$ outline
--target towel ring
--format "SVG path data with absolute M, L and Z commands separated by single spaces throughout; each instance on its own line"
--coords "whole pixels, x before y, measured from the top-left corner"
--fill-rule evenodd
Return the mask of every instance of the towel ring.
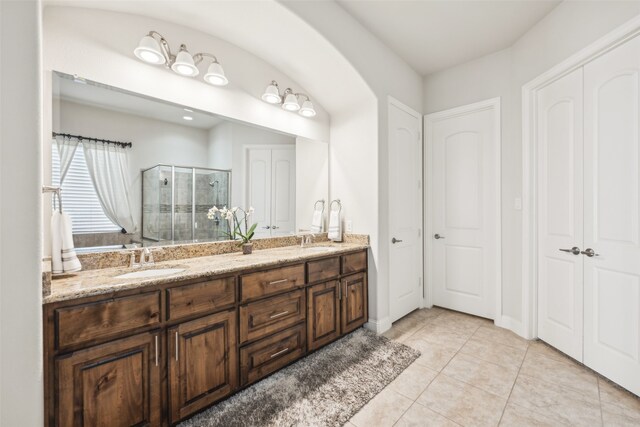
M 53 193 L 53 199 L 54 209 L 55 207 L 55 199 L 57 195 L 58 203 L 58 207 L 60 212 L 62 212 L 61 187 L 43 186 L 42 189 L 42 193 Z
M 318 204 L 321 204 L 321 208 L 320 211 L 323 212 L 325 208 L 325 200 L 323 199 L 319 199 L 321 200 L 317 200 L 314 204 L 314 211 L 317 211 L 318 209 Z
M 342 205 L 340 199 L 336 199 L 332 201 L 331 200 L 330 207 L 330 211 L 333 211 L 334 204 L 337 204 L 338 206 L 338 212 L 340 212 L 342 208 Z

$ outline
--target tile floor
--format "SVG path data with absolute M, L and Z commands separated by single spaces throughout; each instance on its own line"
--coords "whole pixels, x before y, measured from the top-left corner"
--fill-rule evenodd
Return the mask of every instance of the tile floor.
M 527 341 L 506 330 L 496 327 L 488 320 L 435 307 L 416 311 L 395 323 L 385 336 L 420 350 L 422 355 L 347 423 L 345 427 L 424 426 L 614 426 L 640 426 L 640 399 L 540 341 Z

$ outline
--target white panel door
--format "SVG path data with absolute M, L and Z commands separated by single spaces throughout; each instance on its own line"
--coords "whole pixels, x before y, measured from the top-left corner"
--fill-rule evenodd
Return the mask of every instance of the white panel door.
M 271 149 L 249 149 L 247 157 L 247 207 L 252 206 L 255 210 L 253 216 L 253 221 L 258 223 L 255 233 L 255 237 L 269 237 L 271 234 L 271 178 L 272 172 Z
M 577 360 L 582 361 L 583 345 L 583 255 L 579 252 L 583 247 L 583 73 L 581 68 L 538 91 L 537 99 L 538 208 L 538 337 Z
M 392 322 L 422 306 L 423 293 L 421 280 L 422 270 L 422 249 L 421 238 L 419 234 L 422 220 L 422 207 L 421 184 L 422 175 L 421 158 L 422 149 L 421 132 L 421 115 L 390 100 L 389 108 L 389 226 L 391 243 L 390 248 L 390 314 Z
M 439 119 L 427 117 L 430 149 L 432 154 L 431 162 L 431 194 L 432 235 L 427 237 L 432 239 L 431 269 L 433 304 L 455 310 L 494 319 L 497 307 L 496 288 L 500 281 L 499 260 L 499 156 L 500 150 L 499 105 L 474 107 L 459 113 L 454 110 L 449 114 L 445 112 L 433 114 Z
M 273 149 L 271 156 L 271 182 L 272 192 L 271 215 L 271 224 L 272 236 L 283 235 L 290 235 L 295 233 L 295 224 L 296 204 L 295 200 L 296 184 L 295 179 L 296 175 L 295 164 L 296 162 L 295 149 Z
M 600 255 L 584 257 L 585 327 L 584 361 L 587 365 L 636 394 L 640 394 L 640 212 L 639 206 L 640 186 L 640 36 L 584 66 L 585 90 L 585 222 L 584 247 Z

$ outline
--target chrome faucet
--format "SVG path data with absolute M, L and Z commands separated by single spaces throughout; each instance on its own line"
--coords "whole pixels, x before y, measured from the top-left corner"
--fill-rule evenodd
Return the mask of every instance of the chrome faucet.
M 306 243 L 307 245 L 312 243 L 314 238 L 316 237 L 315 234 L 310 233 L 312 234 L 302 235 L 301 238 L 301 246 L 299 247 L 304 248 L 305 246 Z
M 134 250 L 131 251 L 130 262 L 129 268 L 141 267 L 147 265 L 154 265 L 155 263 L 153 256 L 153 251 L 145 247 L 140 252 L 140 262 L 138 263 L 135 262 L 136 256 L 136 251 Z

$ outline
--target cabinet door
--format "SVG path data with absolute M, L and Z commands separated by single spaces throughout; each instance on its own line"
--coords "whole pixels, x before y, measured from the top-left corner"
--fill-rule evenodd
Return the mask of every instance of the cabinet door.
M 234 391 L 237 385 L 236 320 L 236 310 L 229 310 L 178 325 L 168 330 L 169 350 L 169 394 L 171 423 L 174 423 L 228 395 Z
M 161 399 L 160 388 L 161 374 L 160 349 L 161 343 L 159 332 L 150 332 L 74 352 L 56 359 L 57 376 L 56 385 L 56 417 L 58 426 L 82 426 L 107 427 L 149 425 L 161 425 Z
M 341 280 L 342 292 L 342 319 L 341 326 L 342 334 L 348 333 L 363 325 L 367 320 L 368 316 L 367 311 L 367 280 L 365 272 L 347 276 Z
M 332 281 L 312 286 L 307 289 L 307 339 L 309 351 L 315 350 L 331 342 L 340 336 L 340 322 L 339 281 Z

